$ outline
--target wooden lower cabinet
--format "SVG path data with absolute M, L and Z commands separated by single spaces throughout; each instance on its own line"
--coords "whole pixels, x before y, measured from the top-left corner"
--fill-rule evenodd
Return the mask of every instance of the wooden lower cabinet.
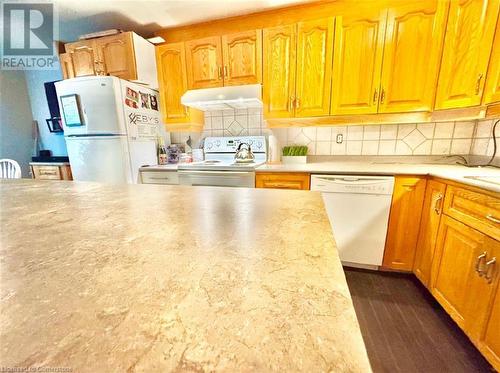
M 420 227 L 413 269 L 414 273 L 425 286 L 429 287 L 431 276 L 431 269 L 438 232 L 442 209 L 446 188 L 446 184 L 433 180 L 428 180 L 427 184 L 422 212 Z
M 433 295 L 454 320 L 472 339 L 477 338 L 487 312 L 490 298 L 493 290 L 491 284 L 478 272 L 484 269 L 494 241 L 483 234 L 448 216 L 444 215 L 441 222 L 436 249 L 436 257 L 433 264 L 433 275 L 431 289 Z
M 500 287 L 497 283 L 496 292 L 491 307 L 491 312 L 487 321 L 479 342 L 479 349 L 494 367 L 496 370 L 500 371 Z
M 256 182 L 255 184 L 256 188 L 264 188 L 285 189 L 306 190 L 310 190 L 310 174 L 306 173 L 287 173 L 283 172 L 275 173 L 264 173 L 256 173 Z
M 30 163 L 31 173 L 33 179 L 46 180 L 73 180 L 70 165 L 68 164 L 53 165 L 51 164 L 42 164 Z
M 406 176 L 402 177 L 396 177 L 391 208 L 383 262 L 383 268 L 390 269 L 408 271 L 412 271 L 419 230 L 420 220 L 426 185 L 426 178 L 413 176 L 409 177 Z

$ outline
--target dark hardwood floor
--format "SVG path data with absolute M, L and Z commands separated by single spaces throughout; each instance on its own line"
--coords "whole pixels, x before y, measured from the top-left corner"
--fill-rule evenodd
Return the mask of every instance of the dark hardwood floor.
M 413 275 L 399 274 L 344 268 L 356 312 L 374 373 L 383 372 L 442 372 L 493 372 L 492 368 L 465 335 Z

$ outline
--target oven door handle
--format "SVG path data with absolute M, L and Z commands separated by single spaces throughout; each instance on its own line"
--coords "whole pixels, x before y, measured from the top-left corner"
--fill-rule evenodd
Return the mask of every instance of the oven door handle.
M 212 171 L 184 170 L 179 170 L 178 172 L 179 174 L 188 175 L 202 175 L 200 176 L 207 175 L 212 175 L 210 176 L 218 175 L 222 176 L 226 175 L 227 176 L 248 175 L 254 172 L 252 171 L 241 172 L 235 171 Z

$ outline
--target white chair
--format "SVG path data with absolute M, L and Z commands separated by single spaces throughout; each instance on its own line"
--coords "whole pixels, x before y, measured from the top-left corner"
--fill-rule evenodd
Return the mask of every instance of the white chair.
M 21 170 L 20 166 L 15 160 L 7 159 L 0 159 L 0 179 L 5 178 L 11 179 L 14 178 L 21 178 Z

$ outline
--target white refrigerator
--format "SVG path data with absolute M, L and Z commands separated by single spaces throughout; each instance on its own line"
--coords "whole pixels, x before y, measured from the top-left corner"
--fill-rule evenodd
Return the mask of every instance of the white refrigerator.
M 157 137 L 164 136 L 166 144 L 170 144 L 170 137 L 163 129 L 159 107 L 159 95 L 157 91 L 138 84 L 110 76 L 92 76 L 65 80 L 55 83 L 59 104 L 67 149 L 74 181 L 93 181 L 109 183 L 137 183 L 139 179 L 139 168 L 144 165 L 157 165 Z

